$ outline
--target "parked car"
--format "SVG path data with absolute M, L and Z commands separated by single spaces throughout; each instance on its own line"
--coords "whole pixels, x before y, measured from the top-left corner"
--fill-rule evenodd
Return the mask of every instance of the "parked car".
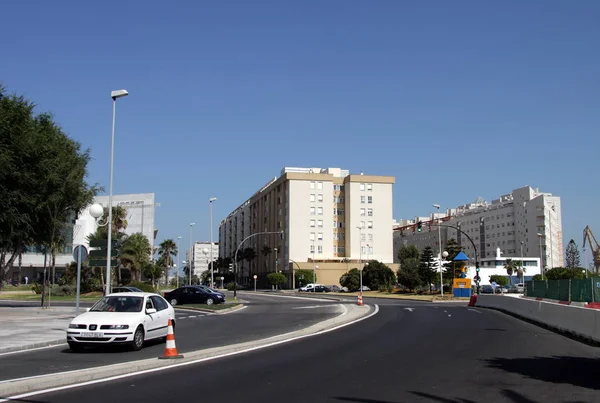
M 165 299 L 173 306 L 187 304 L 204 304 L 211 305 L 217 303 L 224 303 L 226 298 L 223 293 L 212 292 L 208 291 L 208 287 L 204 286 L 193 285 L 191 286 L 184 286 L 171 291 L 164 294 Z
M 169 319 L 175 321 L 175 311 L 161 295 L 151 293 L 127 292 L 107 295 L 94 304 L 88 311 L 74 318 L 69 325 L 66 334 L 68 344 L 73 352 L 81 352 L 87 346 L 95 346 L 116 343 L 129 344 L 133 350 L 140 350 L 146 340 L 166 337 Z
M 197 285 L 197 287 L 199 287 L 210 293 L 220 295 L 224 297 L 225 299 L 225 295 L 224 293 L 209 287 L 204 285 Z
M 341 290 L 341 288 L 339 286 L 335 285 L 331 285 L 327 286 L 327 287 L 330 292 L 340 292 Z
M 300 287 L 298 291 L 301 292 L 312 292 L 314 287 L 317 286 L 322 286 L 322 284 L 318 284 L 310 283 L 303 287 Z
M 144 291 L 140 289 L 135 287 L 125 286 L 120 286 L 118 287 L 114 287 L 111 289 L 111 293 L 134 292 L 144 292 Z

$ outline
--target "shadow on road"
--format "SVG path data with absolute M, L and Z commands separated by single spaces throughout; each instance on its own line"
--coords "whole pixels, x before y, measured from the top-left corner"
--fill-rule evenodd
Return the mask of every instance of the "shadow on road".
M 596 373 L 600 360 L 596 358 L 560 356 L 555 356 L 551 357 L 515 358 L 494 358 L 485 360 L 489 367 L 526 376 L 530 378 L 546 382 L 567 384 L 595 390 L 600 390 L 600 384 Z

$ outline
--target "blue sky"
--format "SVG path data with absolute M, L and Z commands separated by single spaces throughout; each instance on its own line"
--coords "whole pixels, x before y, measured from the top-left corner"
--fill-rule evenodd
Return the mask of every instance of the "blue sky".
M 50 111 L 69 134 L 91 150 L 90 180 L 108 187 L 111 110 L 110 90 L 125 88 L 132 94 L 118 102 L 114 193 L 156 192 L 158 240 L 183 236 L 182 245 L 188 245 L 189 222 L 196 222 L 195 240 L 209 239 L 209 197 L 218 197 L 214 205 L 215 235 L 218 222 L 285 166 L 340 167 L 358 173 L 395 176 L 394 217 L 398 219 L 429 214 L 433 202 L 449 208 L 482 197 L 489 200 L 526 184 L 562 196 L 564 243 L 573 237 L 581 248 L 583 227 L 588 224 L 600 235 L 600 223 L 597 218 L 600 110 L 600 2 L 594 0 L 564 1 L 360 1 L 356 0 L 252 1 L 41 1 L 25 0 L 2 5 L 0 83 L 36 102 L 40 111 Z

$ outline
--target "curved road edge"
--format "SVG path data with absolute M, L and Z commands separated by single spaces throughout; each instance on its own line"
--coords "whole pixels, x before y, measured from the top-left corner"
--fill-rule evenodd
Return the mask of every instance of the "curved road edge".
M 115 379 L 164 370 L 245 353 L 251 351 L 265 348 L 328 332 L 359 322 L 377 314 L 379 310 L 378 305 L 368 305 L 360 306 L 339 304 L 342 310 L 341 314 L 303 329 L 263 339 L 186 353 L 183 358 L 171 360 L 162 360 L 155 358 L 110 365 L 82 370 L 70 371 L 10 380 L 0 382 L 0 403 L 13 399 L 17 399 L 42 393 L 75 387 L 82 384 L 90 384 L 104 382 Z

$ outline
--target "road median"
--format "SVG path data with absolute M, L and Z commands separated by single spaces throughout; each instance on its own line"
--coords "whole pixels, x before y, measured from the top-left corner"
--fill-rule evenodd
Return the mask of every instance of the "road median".
M 183 358 L 170 360 L 163 360 L 155 358 L 86 369 L 8 380 L 0 382 L 0 399 L 14 398 L 18 395 L 56 388 L 63 388 L 82 383 L 99 382 L 107 381 L 115 377 L 121 377 L 138 373 L 152 372 L 173 367 L 196 364 L 201 362 L 256 350 L 334 330 L 339 327 L 345 326 L 367 318 L 378 311 L 378 306 L 364 306 L 344 305 L 340 304 L 340 315 L 299 330 L 278 335 L 263 339 L 225 346 L 206 349 L 185 353 Z

